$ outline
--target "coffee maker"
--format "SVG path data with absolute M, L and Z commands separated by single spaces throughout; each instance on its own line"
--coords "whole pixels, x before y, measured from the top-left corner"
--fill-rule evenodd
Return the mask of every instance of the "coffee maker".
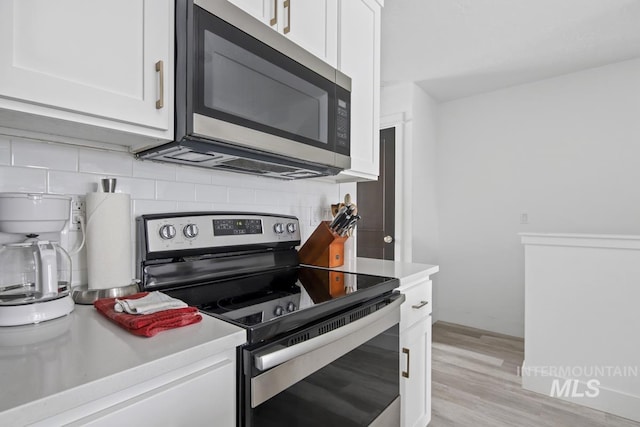
M 68 315 L 74 308 L 74 303 L 70 295 L 72 269 L 70 256 L 59 244 L 60 234 L 69 220 L 71 197 L 63 195 L 34 193 L 0 193 L 0 234 L 4 243 L 0 248 L 0 327 L 38 323 Z

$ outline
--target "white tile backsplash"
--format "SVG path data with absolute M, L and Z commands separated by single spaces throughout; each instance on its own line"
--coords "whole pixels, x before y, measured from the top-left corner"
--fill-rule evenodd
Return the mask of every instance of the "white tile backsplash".
M 133 177 L 154 179 L 172 181 L 176 180 L 176 165 L 164 164 L 150 161 L 134 160 L 133 163 Z
M 228 187 L 228 202 L 234 204 L 255 204 L 255 194 L 256 190 L 248 188 Z
M 209 211 L 214 210 L 214 203 L 189 202 L 179 201 L 177 203 L 177 211 L 191 211 L 193 212 L 198 211 Z
M 74 172 L 56 171 L 48 171 L 48 192 L 53 193 L 66 194 L 83 195 L 90 192 L 95 192 L 99 188 L 100 180 L 105 176 Z
M 156 181 L 156 199 L 161 200 L 191 201 L 195 201 L 195 185 L 191 183 L 187 183 L 164 181 Z
M 132 170 L 133 158 L 129 153 L 109 152 L 101 150 L 83 149 L 79 149 L 79 171 L 82 172 L 102 174 L 110 176 L 132 176 Z
M 226 203 L 228 202 L 228 198 L 227 187 L 216 185 L 195 185 L 196 195 L 196 201 L 201 202 Z
M 5 192 L 46 192 L 47 172 L 45 169 L 41 169 L 4 166 L 0 166 L 0 191 Z
M 0 165 L 10 165 L 11 159 L 11 146 L 9 138 L 2 135 L 0 135 Z
M 212 180 L 211 172 L 201 168 L 191 167 L 186 167 L 176 166 L 176 181 L 182 182 L 186 182 L 204 184 L 211 184 Z
M 177 202 L 173 201 L 142 200 L 133 200 L 132 206 L 134 219 L 141 215 L 145 214 L 160 213 L 177 212 Z
M 289 182 L 261 177 L 144 161 L 135 160 L 131 154 L 70 146 L 62 144 L 12 139 L 0 136 L 0 192 L 47 192 L 80 195 L 96 191 L 102 178 L 117 177 L 116 191 L 130 194 L 132 199 L 132 231 L 134 227 L 135 218 L 142 214 L 208 210 L 273 213 L 297 216 L 300 220 L 300 226 L 303 242 L 315 228 L 313 213 L 339 201 L 339 185 L 328 182 L 298 181 Z M 84 250 L 73 257 L 73 267 L 74 283 L 87 283 L 86 256 Z M 80 232 L 69 232 L 69 243 L 77 244 Z M 11 165 L 11 157 L 16 151 L 18 165 Z
M 15 166 L 38 167 L 49 169 L 54 169 L 64 171 L 78 171 L 78 149 L 73 147 L 63 146 L 52 143 L 44 143 L 33 141 L 12 139 L 12 164 Z
M 154 200 L 156 193 L 156 181 L 151 179 L 127 178 L 118 177 L 116 183 L 116 192 L 130 194 L 132 199 L 141 199 Z

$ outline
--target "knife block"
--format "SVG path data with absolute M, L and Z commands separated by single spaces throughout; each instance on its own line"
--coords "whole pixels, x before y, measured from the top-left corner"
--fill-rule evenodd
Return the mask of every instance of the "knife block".
M 304 264 L 326 267 L 338 267 L 344 265 L 344 243 L 348 238 L 348 236 L 340 236 L 329 228 L 330 221 L 322 221 L 309 238 L 300 249 L 298 253 L 300 262 Z

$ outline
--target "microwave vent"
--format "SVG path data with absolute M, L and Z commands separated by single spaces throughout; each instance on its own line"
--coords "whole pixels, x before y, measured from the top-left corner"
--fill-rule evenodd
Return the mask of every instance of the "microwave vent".
M 179 152 L 174 155 L 165 155 L 166 158 L 178 160 L 186 162 L 197 163 L 205 162 L 224 157 L 223 156 L 214 154 L 204 153 L 200 153 L 188 151 L 189 152 Z
M 297 172 L 297 169 L 285 166 L 248 159 L 240 158 L 227 160 L 219 166 L 231 168 L 241 171 L 240 170 L 247 172 L 275 173 L 281 174 L 289 172 Z

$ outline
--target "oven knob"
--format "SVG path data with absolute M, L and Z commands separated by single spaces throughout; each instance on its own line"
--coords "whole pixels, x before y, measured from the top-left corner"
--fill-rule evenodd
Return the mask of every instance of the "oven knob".
M 283 314 L 284 310 L 282 307 L 283 306 L 276 306 L 274 310 L 274 315 L 277 316 L 281 316 Z
M 164 240 L 168 240 L 174 238 L 176 234 L 176 230 L 174 226 L 169 224 L 162 226 L 159 231 L 160 237 Z
M 183 229 L 183 234 L 188 238 L 195 238 L 198 234 L 199 230 L 196 224 L 187 224 Z
M 275 233 L 278 234 L 282 234 L 284 231 L 284 224 L 280 223 L 276 223 L 273 228 Z
M 294 303 L 293 302 L 289 302 L 287 305 L 286 310 L 287 308 L 287 312 L 291 312 L 295 311 L 296 307 Z
M 295 223 L 288 223 L 286 227 L 287 228 L 287 232 L 291 234 L 295 233 L 295 232 L 297 228 Z

